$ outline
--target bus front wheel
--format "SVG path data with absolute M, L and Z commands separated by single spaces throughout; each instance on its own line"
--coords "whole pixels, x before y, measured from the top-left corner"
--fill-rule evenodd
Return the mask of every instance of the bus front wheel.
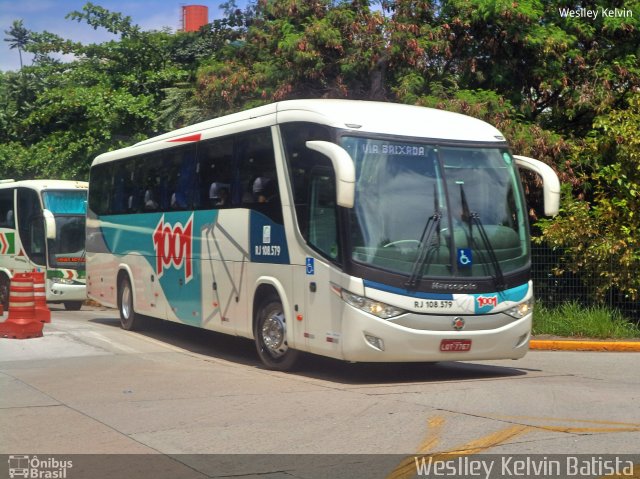
M 283 371 L 291 369 L 298 357 L 298 351 L 289 348 L 287 342 L 286 335 L 286 320 L 281 301 L 276 297 L 271 297 L 261 303 L 258 309 L 254 329 L 254 336 L 258 354 L 261 360 L 269 369 Z
M 133 292 L 129 278 L 125 276 L 120 280 L 118 290 L 118 306 L 120 317 L 121 327 L 126 330 L 131 331 L 135 330 L 139 325 L 138 315 L 134 312 L 133 297 Z
M 4 309 L 8 311 L 9 303 L 9 299 L 10 281 L 8 277 L 4 274 L 0 274 L 0 300 Z
M 64 304 L 65 309 L 69 311 L 79 311 L 81 308 L 83 303 L 80 301 L 65 301 Z

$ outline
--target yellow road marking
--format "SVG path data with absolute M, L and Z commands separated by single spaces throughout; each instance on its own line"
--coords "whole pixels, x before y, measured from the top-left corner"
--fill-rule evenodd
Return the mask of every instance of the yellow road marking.
M 488 435 L 472 441 L 449 452 L 442 453 L 444 460 L 455 458 L 466 455 L 477 454 L 489 448 L 494 447 L 533 429 L 531 426 L 521 425 L 514 425 L 495 432 Z
M 439 437 L 443 426 L 445 422 L 444 418 L 440 416 L 436 416 L 428 421 L 428 426 L 431 433 L 423 442 L 420 446 L 418 450 L 419 453 L 426 453 L 434 447 L 439 443 Z
M 633 427 L 640 427 L 640 423 L 632 423 L 598 420 L 574 419 L 569 418 L 547 417 L 521 416 L 491 416 L 497 419 L 514 420 L 526 420 L 549 421 L 559 421 L 563 422 L 584 423 L 592 424 L 615 425 L 619 425 Z
M 506 441 L 533 429 L 531 426 L 513 425 L 462 445 L 454 448 L 450 451 L 426 455 L 423 454 L 429 450 L 428 446 L 432 444 L 434 438 L 429 437 L 421 444 L 419 453 L 403 460 L 387 477 L 387 479 L 402 479 L 415 477 L 416 473 L 416 458 L 428 460 L 430 457 L 432 463 L 448 461 L 463 456 L 477 454 L 489 448 L 499 445 Z M 443 419 L 440 428 L 444 423 Z
M 495 419 L 526 421 L 560 422 L 599 425 L 609 427 L 575 427 L 559 425 L 531 425 L 535 428 L 557 432 L 574 433 L 599 433 L 622 432 L 636 432 L 640 431 L 640 424 L 598 420 L 588 420 L 548 417 L 511 416 L 510 416 L 496 416 Z
M 504 416 L 495 418 L 505 420 L 552 421 L 599 425 L 609 427 L 576 427 L 557 425 L 529 425 L 515 424 L 464 444 L 448 451 L 426 454 L 439 444 L 442 430 L 446 420 L 440 416 L 435 416 L 428 421 L 429 434 L 420 445 L 415 455 L 405 458 L 385 479 L 399 479 L 412 478 L 416 476 L 416 461 L 424 459 L 433 463 L 449 461 L 464 456 L 478 454 L 490 448 L 494 447 L 522 434 L 541 429 L 555 432 L 568 433 L 599 433 L 622 432 L 640 432 L 640 424 L 607 421 L 554 418 L 545 418 L 518 416 Z M 633 479 L 640 479 L 640 466 L 635 466 L 633 476 L 625 476 Z
M 440 442 L 440 434 L 445 421 L 444 417 L 436 416 L 428 420 L 428 426 L 429 434 L 423 441 L 418 448 L 418 455 L 425 454 L 434 448 Z M 415 476 L 415 464 L 414 457 L 412 456 L 404 459 L 390 474 L 386 479 L 397 479 Z

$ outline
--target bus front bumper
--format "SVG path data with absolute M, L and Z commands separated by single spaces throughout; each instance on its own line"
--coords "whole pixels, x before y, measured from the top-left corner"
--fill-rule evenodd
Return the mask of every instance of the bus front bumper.
M 412 329 L 359 312 L 353 308 L 347 307 L 344 315 L 342 340 L 343 360 L 355 362 L 426 362 L 507 359 L 519 359 L 527 353 L 531 336 L 532 314 L 528 314 L 503 326 L 494 329 L 466 331 L 462 330 L 441 331 Z
M 86 286 L 85 284 L 68 284 L 48 281 L 46 296 L 48 302 L 84 301 L 87 299 Z

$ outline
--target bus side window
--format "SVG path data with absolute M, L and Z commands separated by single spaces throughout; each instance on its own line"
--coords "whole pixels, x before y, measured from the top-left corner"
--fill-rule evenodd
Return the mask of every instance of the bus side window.
M 19 233 L 22 245 L 28 257 L 32 259 L 34 263 L 41 265 L 46 265 L 45 250 L 45 245 L 44 222 L 39 196 L 35 191 L 25 188 L 18 188 L 18 214 L 20 218 L 20 224 Z
M 132 191 L 132 177 L 133 173 L 132 168 L 133 163 L 129 164 L 125 162 L 121 162 L 116 168 L 114 179 L 110 209 L 110 214 L 122 214 L 127 213 L 129 208 L 130 198 Z
M 328 128 L 316 124 L 295 122 L 281 125 L 291 182 L 293 191 L 296 216 L 300 232 L 307 243 L 315 249 L 333 260 L 340 261 L 339 237 L 337 226 L 337 206 L 335 200 L 335 181 L 332 164 L 328 158 L 306 147 L 306 141 L 312 140 L 331 141 L 331 137 Z
M 98 165 L 91 169 L 91 179 L 90 177 L 91 189 L 89 192 L 89 208 L 95 215 L 102 215 L 109 214 L 109 202 L 111 186 L 111 180 L 113 173 L 112 164 L 105 164 L 101 165 Z
M 0 191 L 0 227 L 15 229 L 14 207 L 13 203 L 14 195 L 14 189 L 7 189 Z
M 135 165 L 135 181 L 130 198 L 130 211 L 135 212 L 154 212 L 159 210 L 161 205 L 161 180 L 160 173 L 156 165 L 156 158 L 151 155 L 145 155 L 136 160 Z
M 226 208 L 239 204 L 234 200 L 234 196 L 233 171 L 233 153 L 234 141 L 233 137 L 224 137 L 203 141 L 198 147 L 198 188 L 199 202 L 198 207 L 203 209 L 216 208 Z
M 327 170 L 323 171 L 312 171 L 310 181 L 310 189 L 308 239 L 309 243 L 324 254 L 333 259 L 338 258 L 338 239 L 336 207 L 336 198 L 335 181 L 332 170 Z
M 244 207 L 248 207 L 263 214 L 276 223 L 282 224 L 283 218 L 275 161 L 272 136 L 270 130 L 266 128 L 239 137 L 237 143 L 238 147 L 239 179 L 238 186 L 242 193 L 241 197 Z
M 190 145 L 185 147 L 170 150 L 165 166 L 168 177 L 168 185 L 170 193 L 170 210 L 184 210 L 192 208 L 198 202 L 195 197 L 197 165 L 196 160 L 196 151 L 195 146 Z

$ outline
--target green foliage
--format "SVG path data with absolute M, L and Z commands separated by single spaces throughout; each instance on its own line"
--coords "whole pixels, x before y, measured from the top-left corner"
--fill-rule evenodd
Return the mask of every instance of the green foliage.
M 590 158 L 591 169 L 584 181 L 589 184 L 589 201 L 584 201 L 573 196 L 567 187 L 563 200 L 564 207 L 559 217 L 541 223 L 544 240 L 552 245 L 564 249 L 567 268 L 588 273 L 592 282 L 596 284 L 598 295 L 603 296 L 611 286 L 629 295 L 634 301 L 640 297 L 640 278 L 637 274 L 640 264 L 640 143 L 638 135 L 640 127 L 640 94 L 636 94 L 630 101 L 630 107 L 624 110 L 615 110 L 597 118 L 594 124 L 595 131 L 586 141 L 574 149 L 573 156 Z M 613 268 L 603 268 L 602 264 L 612 263 Z
M 549 335 L 567 337 L 605 339 L 640 338 L 640 328 L 622 317 L 618 311 L 599 306 L 589 307 L 582 306 L 575 303 L 564 303 L 561 307 L 550 309 L 539 303 L 534 308 L 532 333 L 536 335 Z
M 132 143 L 145 137 L 211 117 L 287 98 L 346 98 L 402 102 L 452 110 L 484 119 L 501 130 L 517 153 L 538 158 L 555 167 L 564 183 L 563 211 L 558 218 L 539 222 L 540 239 L 564 251 L 566 264 L 592 278 L 601 296 L 609 287 L 636 296 L 640 285 L 631 273 L 640 265 L 639 182 L 640 70 L 640 0 L 624 1 L 625 15 L 587 19 L 561 15 L 561 8 L 572 8 L 575 2 L 531 0 L 379 0 L 256 0 L 241 10 L 233 0 L 223 3 L 224 15 L 196 33 L 144 31 L 127 16 L 90 3 L 67 17 L 116 34 L 118 39 L 98 44 L 84 44 L 46 32 L 31 32 L 18 20 L 4 33 L 12 48 L 35 54 L 34 64 L 15 72 L 0 73 L 0 177 L 51 176 L 85 178 L 93 156 Z M 540 210 L 537 177 L 524 175 L 533 221 Z M 602 273 L 598 266 L 604 260 L 617 266 L 614 273 Z M 605 0 L 587 2 L 595 11 L 612 6 Z M 51 57 L 60 52 L 76 59 L 64 63 Z
M 185 36 L 153 31 L 145 33 L 127 17 L 87 2 L 82 12 L 73 12 L 67 17 L 119 35 L 120 39 L 99 44 L 80 44 L 47 32 L 38 33 L 28 32 L 24 48 L 36 55 L 33 66 L 23 68 L 20 75 L 4 72 L 0 95 L 0 122 L 4 127 L 0 136 L 2 141 L 0 175 L 18 178 L 41 177 L 86 178 L 91 161 L 100 153 L 132 144 L 162 129 L 181 126 L 178 122 L 194 118 L 169 113 L 172 107 L 167 92 L 186 81 L 192 81 L 196 65 L 191 57 L 184 58 Z M 77 59 L 65 64 L 51 60 L 50 53 L 74 54 Z
M 20 67 L 22 68 L 23 64 L 22 59 L 22 52 L 28 44 L 30 40 L 30 33 L 24 26 L 22 20 L 15 20 L 9 30 L 5 30 L 5 34 L 9 36 L 3 39 L 5 42 L 9 42 L 9 49 L 18 49 L 20 60 Z

